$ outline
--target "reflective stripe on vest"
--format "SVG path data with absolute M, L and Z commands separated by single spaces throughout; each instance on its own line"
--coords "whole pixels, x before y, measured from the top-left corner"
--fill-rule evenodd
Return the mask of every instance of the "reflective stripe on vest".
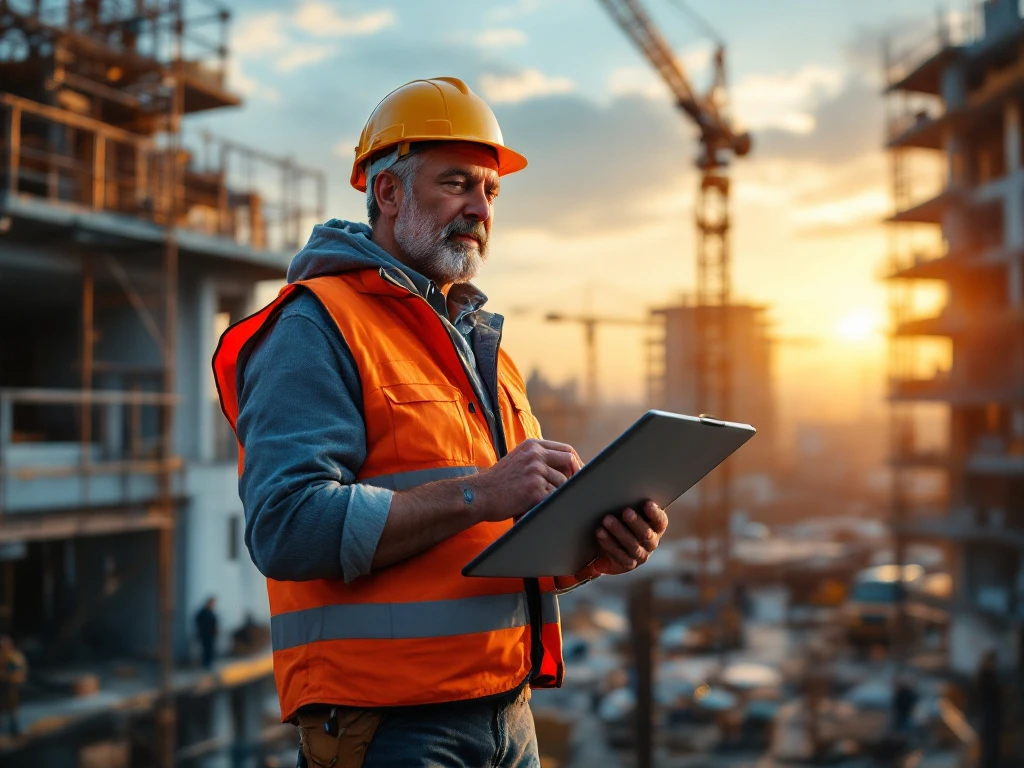
M 502 595 L 488 595 L 450 600 L 409 603 L 337 604 L 276 615 L 271 618 L 272 650 L 278 651 L 324 640 L 412 639 L 461 635 L 495 631 L 528 625 L 529 619 L 525 592 L 518 592 Z M 559 618 L 557 600 L 553 593 L 546 593 L 541 597 L 545 623 L 557 624 Z
M 407 490 L 439 480 L 466 477 L 478 474 L 478 468 L 474 466 L 465 466 L 463 467 L 444 467 L 402 472 L 361 479 L 359 483 L 397 491 Z

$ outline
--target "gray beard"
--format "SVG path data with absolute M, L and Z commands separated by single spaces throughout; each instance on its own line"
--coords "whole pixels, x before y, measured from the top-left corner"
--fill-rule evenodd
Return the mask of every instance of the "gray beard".
M 409 266 L 438 285 L 445 285 L 468 282 L 476 276 L 487 257 L 487 235 L 480 224 L 474 224 L 458 219 L 444 226 L 436 218 L 426 215 L 417 205 L 414 197 L 409 195 L 395 223 L 394 238 L 410 261 Z M 472 232 L 483 235 L 478 248 L 463 240 L 457 240 L 456 235 Z

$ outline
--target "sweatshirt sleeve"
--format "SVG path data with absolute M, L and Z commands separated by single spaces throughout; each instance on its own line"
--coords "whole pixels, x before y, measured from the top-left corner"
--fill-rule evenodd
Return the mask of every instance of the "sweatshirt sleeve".
M 393 491 L 355 483 L 355 476 L 367 456 L 360 378 L 353 358 L 338 329 L 314 295 L 304 292 L 291 301 L 238 368 L 239 412 L 236 431 L 246 450 L 239 488 L 246 519 L 245 541 L 255 566 L 268 578 L 295 581 L 342 577 L 346 583 L 368 573 L 390 509 Z

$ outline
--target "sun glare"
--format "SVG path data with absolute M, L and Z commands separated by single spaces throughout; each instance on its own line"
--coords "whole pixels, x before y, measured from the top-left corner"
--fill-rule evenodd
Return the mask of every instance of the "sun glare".
M 841 339 L 852 342 L 860 342 L 865 341 L 876 335 L 880 329 L 882 324 L 881 319 L 875 311 L 864 309 L 858 309 L 848 313 L 838 321 L 835 327 L 835 334 Z

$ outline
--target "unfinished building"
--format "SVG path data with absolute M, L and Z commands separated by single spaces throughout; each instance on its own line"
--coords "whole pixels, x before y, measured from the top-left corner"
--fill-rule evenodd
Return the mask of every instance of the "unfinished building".
M 241 103 L 226 85 L 228 11 L 212 3 L 175 0 L 0 0 L 0 634 L 10 634 L 28 658 L 31 672 L 23 694 L 21 737 L 0 737 L 2 765 L 206 765 L 229 754 L 248 766 L 278 734 L 267 631 L 268 611 L 262 580 L 245 553 L 235 444 L 217 406 L 209 362 L 220 330 L 251 310 L 258 281 L 282 279 L 290 255 L 312 222 L 323 217 L 325 182 L 322 173 L 205 134 L 196 143 L 182 140 L 182 119 Z M 195 668 L 192 617 L 209 595 L 218 598 L 220 657 L 209 670 Z
M 753 304 L 733 303 L 725 308 L 731 359 L 729 381 L 733 411 L 720 417 L 752 424 L 759 434 L 730 460 L 736 475 L 770 474 L 775 467 L 777 451 L 774 441 L 777 421 L 774 382 L 774 346 L 767 317 L 767 307 Z M 653 310 L 652 315 L 656 332 L 648 362 L 648 397 L 652 407 L 685 414 L 696 414 L 700 411 L 698 369 L 696 363 L 699 316 L 723 311 L 717 306 L 683 303 Z
M 887 54 L 888 139 L 895 209 L 889 221 L 891 249 L 887 271 L 893 300 L 890 375 L 893 518 L 899 555 L 910 537 L 930 539 L 944 544 L 955 580 L 949 632 L 949 661 L 953 671 L 974 675 L 981 654 L 992 648 L 1007 671 L 1024 667 L 1024 381 L 1024 177 L 1022 119 L 1024 99 L 1024 27 L 1016 0 L 988 0 L 958 26 L 942 20 L 937 33 Z

